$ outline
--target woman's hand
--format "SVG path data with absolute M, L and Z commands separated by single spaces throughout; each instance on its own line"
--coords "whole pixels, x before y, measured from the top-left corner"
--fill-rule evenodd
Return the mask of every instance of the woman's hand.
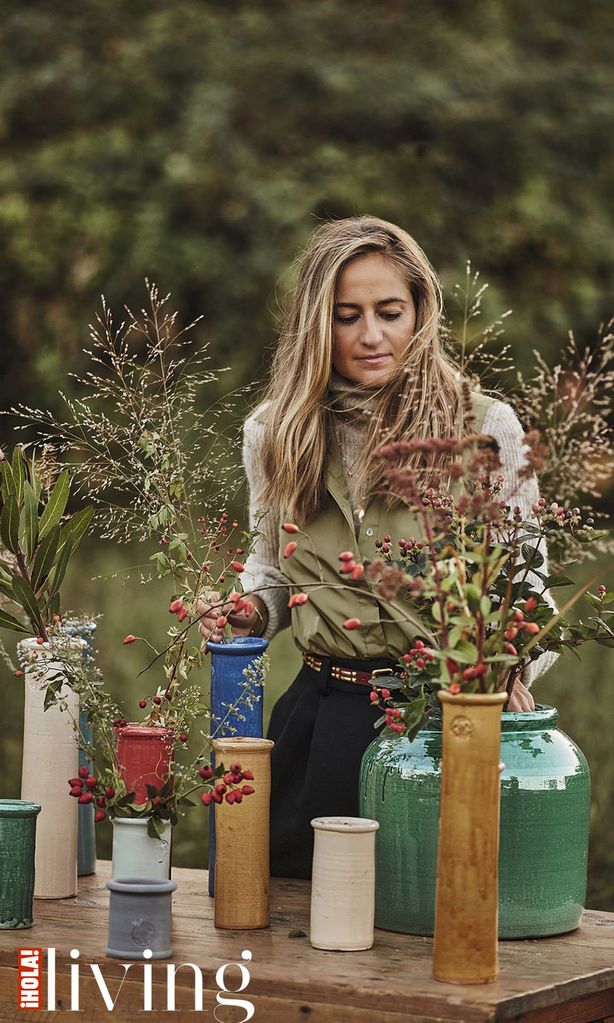
M 514 684 L 508 701 L 504 706 L 505 712 L 525 712 L 534 710 L 535 704 L 532 696 L 530 692 L 518 678 Z
M 223 626 L 218 628 L 216 622 L 221 616 L 226 617 L 234 636 L 261 635 L 265 630 L 268 620 L 268 612 L 266 606 L 259 596 L 246 593 L 243 598 L 246 603 L 246 607 L 238 612 L 234 611 L 234 606 L 233 602 L 220 603 L 220 594 L 216 591 L 208 591 L 206 600 L 201 597 L 197 603 L 197 610 L 201 617 L 198 627 L 204 642 L 210 641 L 217 643 L 222 641 Z

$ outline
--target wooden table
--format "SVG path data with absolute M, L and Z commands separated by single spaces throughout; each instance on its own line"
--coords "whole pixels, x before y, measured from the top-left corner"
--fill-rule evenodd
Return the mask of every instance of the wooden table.
M 30 946 L 56 949 L 56 1011 L 37 1011 L 35 1023 L 61 1023 L 63 1012 L 70 1011 L 70 949 L 80 950 L 80 1013 L 63 1018 L 96 1023 L 102 1019 L 159 1021 L 176 1019 L 213 1021 L 216 1007 L 219 1023 L 236 1023 L 245 1019 L 245 1010 L 216 1003 L 216 971 L 225 964 L 240 961 L 243 950 L 251 950 L 250 981 L 241 996 L 254 1003 L 256 1023 L 448 1023 L 452 1021 L 523 1021 L 527 1023 L 578 1023 L 614 1018 L 614 914 L 587 912 L 578 931 L 558 938 L 500 943 L 500 975 L 495 983 L 482 986 L 455 986 L 431 980 L 431 940 L 377 930 L 372 950 L 347 954 L 313 950 L 307 937 L 289 937 L 289 932 L 309 929 L 309 883 L 275 879 L 272 884 L 270 929 L 252 931 L 219 931 L 213 927 L 213 903 L 207 894 L 207 877 L 204 871 L 177 869 L 172 873 L 178 884 L 174 899 L 172 964 L 193 963 L 201 967 L 205 991 L 203 1012 L 194 1012 L 194 970 L 187 968 L 177 972 L 176 1012 L 167 1011 L 166 962 L 153 964 L 153 1010 L 143 1015 L 143 964 L 135 963 L 127 975 L 111 1014 L 106 1009 L 89 964 L 98 964 L 113 997 L 125 970 L 121 962 L 106 957 L 107 918 L 109 863 L 100 861 L 97 874 L 81 879 L 77 899 L 35 902 L 35 928 L 21 931 L 0 931 L 0 1021 L 22 1021 L 33 1013 L 16 1008 L 16 949 Z M 228 987 L 236 990 L 240 981 L 236 966 L 225 973 Z

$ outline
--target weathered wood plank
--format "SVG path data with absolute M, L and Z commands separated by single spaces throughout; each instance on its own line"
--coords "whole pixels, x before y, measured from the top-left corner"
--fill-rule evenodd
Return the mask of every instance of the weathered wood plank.
M 557 1005 L 531 1011 L 520 1017 L 515 1017 L 516 1023 L 587 1023 L 587 1021 L 602 1021 L 607 1023 L 607 1019 L 603 1020 L 604 1015 L 609 1014 L 614 1008 L 614 991 L 610 991 L 584 997 L 562 1005 Z
M 293 999 L 251 996 L 255 1010 L 255 1023 L 374 1023 L 374 1018 L 379 1023 L 451 1023 L 450 1018 L 428 1015 L 379 1011 L 375 1018 L 372 1010 L 334 1004 L 326 1004 L 307 999 Z M 166 986 L 162 983 L 153 985 L 152 997 L 153 1011 L 147 1011 L 147 1023 L 185 1022 L 187 1012 L 195 1019 L 193 993 L 186 987 L 177 987 L 176 1011 L 166 1010 Z M 126 981 L 122 986 L 110 1019 L 115 1023 L 133 1023 L 143 1012 L 143 986 Z M 24 1023 L 29 1018 L 15 1006 L 16 975 L 7 968 L 0 968 L 0 1023 Z M 80 1009 L 78 1018 L 83 1023 L 98 1023 L 108 1015 L 93 978 L 83 976 L 80 986 Z M 44 1010 L 36 1012 L 35 1023 L 58 1023 L 58 1012 L 70 1011 L 70 981 L 66 974 L 58 976 L 57 991 L 57 1011 L 51 1012 Z M 224 1013 L 224 1023 L 235 1023 L 244 1018 L 245 1012 L 237 1007 L 225 1006 L 217 1010 Z M 212 1020 L 216 999 L 213 991 L 206 991 L 203 1000 L 203 1020 Z M 105 970 L 111 996 L 115 997 L 119 984 L 119 977 L 112 980 Z
M 580 930 L 560 938 L 500 943 L 500 974 L 495 984 L 473 987 L 440 984 L 431 979 L 431 940 L 377 930 L 373 949 L 353 954 L 313 950 L 307 937 L 289 939 L 291 929 L 309 930 L 309 884 L 299 881 L 273 880 L 270 929 L 244 932 L 216 930 L 213 925 L 213 901 L 208 897 L 206 871 L 174 870 L 178 888 L 174 898 L 173 963 L 192 962 L 202 966 L 206 995 L 215 1005 L 215 971 L 223 964 L 238 961 L 244 948 L 252 951 L 251 980 L 245 994 L 264 1014 L 256 1017 L 271 1023 L 307 1020 L 317 1023 L 362 1023 L 368 1019 L 416 1021 L 459 1021 L 517 1020 L 592 996 L 601 999 L 605 1008 L 596 1017 L 614 1014 L 614 1006 L 606 1000 L 614 989 L 614 914 L 586 913 Z M 68 981 L 70 948 L 78 947 L 82 966 L 82 990 L 95 1001 L 98 1012 L 107 1014 L 95 987 L 91 991 L 86 973 L 88 963 L 99 963 L 105 977 L 122 976 L 121 965 L 105 957 L 108 899 L 105 883 L 110 866 L 101 862 L 97 875 L 81 879 L 78 898 L 35 903 L 36 926 L 30 931 L 0 932 L 0 963 L 3 988 L 12 989 L 8 997 L 0 993 L 1 1019 L 9 1019 L 17 981 L 8 981 L 16 965 L 15 949 L 31 942 L 39 946 L 57 948 L 58 985 Z M 181 971 L 177 977 L 177 997 L 191 997 L 191 971 Z M 123 990 L 142 1001 L 142 984 L 136 982 Z M 45 1014 L 38 1013 L 37 1023 L 46 1023 Z M 549 1022 L 557 1016 L 534 1016 Z M 165 967 L 154 965 L 154 977 Z

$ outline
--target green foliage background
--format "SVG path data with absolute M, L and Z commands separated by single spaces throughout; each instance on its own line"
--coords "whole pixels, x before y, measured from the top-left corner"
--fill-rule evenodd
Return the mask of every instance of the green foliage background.
M 57 407 L 59 388 L 70 388 L 66 370 L 82 367 L 88 326 L 102 291 L 113 307 L 142 305 L 144 275 L 158 282 L 188 319 L 204 311 L 203 339 L 212 339 L 217 362 L 233 365 L 224 387 L 262 378 L 290 263 L 314 226 L 324 218 L 371 212 L 400 223 L 418 238 L 450 291 L 469 257 L 491 284 L 486 311 L 515 310 L 507 330 L 519 366 L 534 346 L 553 360 L 570 328 L 586 343 L 611 314 L 614 141 L 612 122 L 611 4 L 607 1 L 441 0 L 272 0 L 259 5 L 244 2 L 111 0 L 56 1 L 2 6 L 0 126 L 0 408 L 17 399 Z M 538 698 L 559 705 L 563 725 L 581 743 L 591 762 L 595 783 L 590 903 L 614 910 L 613 856 L 609 827 L 613 767 L 609 750 L 612 719 L 605 653 L 598 650 L 577 664 L 564 661 L 540 684 Z M 166 591 L 89 578 L 143 560 L 142 553 L 89 544 L 69 577 L 66 605 L 104 614 L 99 631 L 99 660 L 114 691 L 138 700 L 137 648 L 123 649 L 120 636 L 166 628 Z M 22 695 L 16 681 L 3 669 L 6 715 L 0 751 L 5 795 L 18 794 Z M 177 832 L 176 862 L 203 863 L 206 828 L 200 817 Z M 273 645 L 274 663 L 266 704 L 292 680 L 290 638 L 281 635 Z M 8 421 L 2 420 L 0 442 L 12 443 Z

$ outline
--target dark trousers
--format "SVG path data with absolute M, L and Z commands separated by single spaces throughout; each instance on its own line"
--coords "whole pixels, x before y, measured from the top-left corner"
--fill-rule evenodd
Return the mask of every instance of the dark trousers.
M 304 665 L 295 680 L 274 706 L 267 736 L 275 742 L 271 757 L 272 780 L 271 803 L 271 872 L 273 876 L 311 879 L 313 847 L 313 830 L 310 823 L 313 818 L 324 816 L 359 816 L 358 784 L 361 759 L 367 747 L 377 736 L 375 722 L 381 714 L 381 708 L 375 708 L 368 698 L 372 688 L 332 679 L 325 669 L 319 672 Z M 336 665 L 367 671 L 391 665 L 389 661 L 335 661 Z

